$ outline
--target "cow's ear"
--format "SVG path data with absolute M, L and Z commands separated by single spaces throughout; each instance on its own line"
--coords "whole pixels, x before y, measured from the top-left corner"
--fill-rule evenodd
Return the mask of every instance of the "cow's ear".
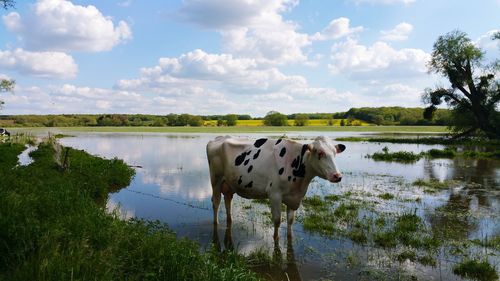
M 335 146 L 337 154 L 338 153 L 342 153 L 346 148 L 346 146 L 342 144 L 339 144 Z

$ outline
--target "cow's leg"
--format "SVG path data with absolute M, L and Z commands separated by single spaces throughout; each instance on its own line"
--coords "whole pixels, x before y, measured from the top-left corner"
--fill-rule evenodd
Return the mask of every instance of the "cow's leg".
M 273 234 L 274 242 L 277 243 L 278 242 L 279 236 L 278 232 L 281 220 L 281 198 L 277 196 L 276 197 L 272 197 L 270 198 L 271 210 L 272 219 L 274 224 L 274 236 Z
M 231 190 L 230 186 L 225 182 L 223 182 L 222 185 L 222 192 L 224 195 L 224 200 L 226 211 L 227 221 L 227 225 L 229 228 L 232 223 L 231 210 L 231 204 L 233 196 L 233 192 Z
M 218 211 L 221 199 L 221 183 L 215 178 L 216 177 L 211 175 L 212 191 L 212 201 L 213 211 L 214 221 L 214 225 L 218 225 Z
M 296 211 L 287 206 L 287 235 L 290 240 L 292 237 L 292 227 L 294 220 L 295 212 Z

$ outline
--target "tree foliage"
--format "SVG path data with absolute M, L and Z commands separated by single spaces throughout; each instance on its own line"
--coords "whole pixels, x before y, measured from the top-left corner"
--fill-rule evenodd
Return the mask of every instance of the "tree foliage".
M 426 118 L 432 118 L 437 106 L 445 102 L 452 111 L 452 121 L 451 128 L 456 133 L 455 137 L 460 137 L 473 133 L 480 132 L 491 138 L 500 138 L 500 114 L 497 108 L 500 97 L 500 83 L 497 77 L 498 71 L 498 64 L 487 66 L 483 65 L 484 55 L 483 51 L 474 45 L 464 32 L 456 30 L 439 37 L 433 46 L 432 58 L 429 64 L 429 70 L 447 78 L 451 84 L 450 88 L 439 87 L 435 89 L 426 89 L 423 98 L 424 103 L 429 104 L 424 113 Z M 500 34 L 494 34 L 493 39 L 500 37 Z
M 295 116 L 294 123 L 295 121 L 295 126 L 307 126 L 309 123 L 309 116 L 306 114 L 296 114 Z
M 274 111 L 269 111 L 264 118 L 264 125 L 269 126 L 287 126 L 288 124 L 288 120 L 287 116 L 278 112 Z
M 224 119 L 227 126 L 235 126 L 237 124 L 238 116 L 235 114 L 229 114 L 225 116 L 224 115 Z
M 13 0 L 0 0 L 0 7 L 5 8 L 3 9 L 13 8 L 15 3 L 15 1 Z

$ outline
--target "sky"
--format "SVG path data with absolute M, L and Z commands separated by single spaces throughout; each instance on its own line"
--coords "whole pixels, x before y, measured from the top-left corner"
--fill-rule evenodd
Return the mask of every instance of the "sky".
M 467 0 L 242 0 L 193 0 L 173 1 L 105 0 L 93 1 L 39 0 L 35 1 L 17 0 L 14 8 L 0 11 L 0 79 L 16 79 L 16 87 L 13 93 L 0 93 L 0 99 L 5 102 L 0 114 L 101 114 L 105 113 L 152 114 L 186 113 L 200 115 L 238 113 L 259 117 L 273 110 L 288 114 L 300 112 L 341 112 L 353 107 L 398 106 L 422 108 L 421 95 L 426 87 L 448 86 L 445 79 L 428 71 L 427 64 L 431 56 L 433 44 L 439 36 L 456 29 L 466 32 L 471 40 L 486 53 L 486 59 L 499 58 L 500 40 L 490 41 L 491 34 L 500 29 L 500 0 L 471 1 Z

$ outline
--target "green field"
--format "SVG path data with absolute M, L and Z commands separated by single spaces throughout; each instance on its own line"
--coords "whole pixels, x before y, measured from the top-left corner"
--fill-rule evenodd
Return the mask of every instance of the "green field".
M 13 133 L 22 132 L 44 132 L 48 131 L 56 133 L 59 132 L 137 132 L 154 132 L 177 133 L 248 133 L 269 132 L 273 133 L 300 132 L 367 132 L 392 133 L 444 133 L 448 132 L 446 126 L 306 126 L 302 127 L 294 126 L 284 126 L 280 127 L 266 126 L 245 126 L 223 127 L 191 127 L 187 126 L 185 127 L 34 127 L 12 128 L 8 129 Z

